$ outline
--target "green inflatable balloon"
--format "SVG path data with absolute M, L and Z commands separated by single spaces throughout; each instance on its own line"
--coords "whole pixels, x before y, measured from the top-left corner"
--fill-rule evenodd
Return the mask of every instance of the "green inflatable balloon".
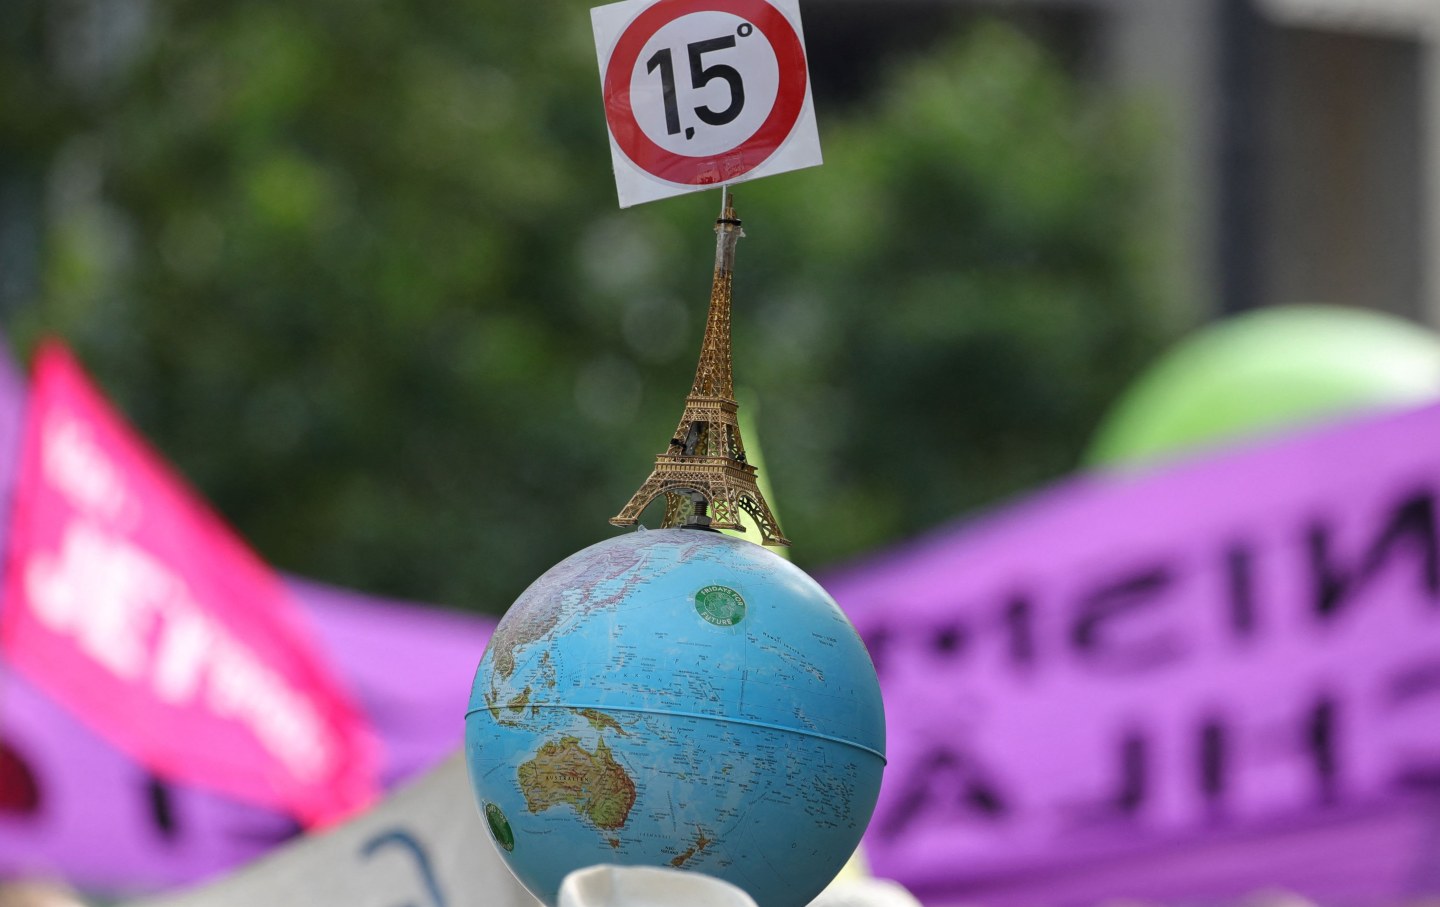
M 1104 417 L 1085 457 L 1087 467 L 1118 468 L 1144 465 L 1196 451 L 1365 410 L 1413 405 L 1440 398 L 1440 335 L 1415 324 L 1372 311 L 1326 306 L 1287 306 L 1262 309 L 1223 320 L 1197 332 L 1166 353 L 1130 387 Z

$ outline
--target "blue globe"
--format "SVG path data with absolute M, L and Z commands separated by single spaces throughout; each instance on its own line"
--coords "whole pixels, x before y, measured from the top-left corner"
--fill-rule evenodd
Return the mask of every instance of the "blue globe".
M 703 530 L 671 529 L 628 533 L 585 549 L 550 569 L 527 589 L 501 620 L 478 667 L 466 718 L 466 758 L 474 795 L 500 852 L 519 880 L 542 901 L 554 905 L 562 878 L 573 869 L 600 863 L 679 867 L 716 876 L 740 886 L 767 907 L 803 907 L 834 877 L 857 845 L 876 804 L 884 762 L 884 717 L 876 673 L 858 634 L 825 591 L 804 572 L 756 544 Z

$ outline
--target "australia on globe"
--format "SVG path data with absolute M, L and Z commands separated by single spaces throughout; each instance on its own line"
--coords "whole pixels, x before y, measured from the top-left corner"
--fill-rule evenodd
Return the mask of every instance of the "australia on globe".
M 517 878 L 542 901 L 554 905 L 561 881 L 571 870 L 600 863 L 678 867 L 713 875 L 740 886 L 765 907 L 803 907 L 832 879 L 857 846 L 876 803 L 885 759 L 884 717 L 875 670 L 857 633 L 823 588 L 800 569 L 754 543 L 707 531 L 677 528 L 628 533 L 584 549 L 547 571 L 526 590 L 500 621 L 477 670 L 466 718 L 466 758 L 473 791 L 496 846 Z

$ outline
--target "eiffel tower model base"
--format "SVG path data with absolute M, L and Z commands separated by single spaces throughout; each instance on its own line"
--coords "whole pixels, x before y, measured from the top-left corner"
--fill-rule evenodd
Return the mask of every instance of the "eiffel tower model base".
M 789 545 L 757 485 L 755 467 L 733 456 L 683 453 L 683 439 L 675 452 L 658 455 L 653 472 L 621 512 L 609 521 L 616 526 L 636 525 L 645 508 L 662 494 L 666 496 L 665 514 L 661 525 L 666 528 L 681 526 L 745 531 L 740 514 L 748 514 L 760 533 L 760 544 L 781 546 Z M 735 421 L 737 404 L 732 400 L 691 398 L 687 403 L 686 416 L 720 416 L 715 422 L 697 419 L 683 419 L 676 440 L 704 433 L 731 434 L 738 439 L 738 426 Z M 692 426 L 705 426 L 693 432 Z

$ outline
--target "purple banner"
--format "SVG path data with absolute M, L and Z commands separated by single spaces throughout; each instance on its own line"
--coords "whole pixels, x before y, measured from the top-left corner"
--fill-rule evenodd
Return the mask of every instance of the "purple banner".
M 1352 423 L 1149 475 L 1077 482 L 965 528 L 946 532 L 828 578 L 827 586 L 855 620 L 877 663 L 887 704 L 889 768 L 866 845 L 877 873 L 899 879 L 934 904 L 962 898 L 995 904 L 1078 903 L 1122 896 L 1192 902 L 1282 884 L 1321 900 L 1374 903 L 1437 889 L 1440 878 L 1440 695 L 1440 407 Z

